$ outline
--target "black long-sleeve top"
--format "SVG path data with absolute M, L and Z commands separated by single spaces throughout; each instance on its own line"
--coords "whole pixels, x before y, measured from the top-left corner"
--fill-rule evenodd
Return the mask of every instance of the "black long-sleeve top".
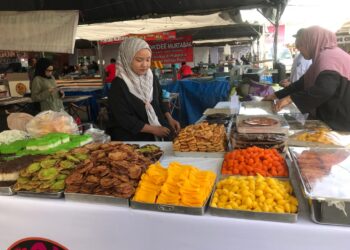
M 350 131 L 350 84 L 349 80 L 343 77 L 338 73 L 334 71 L 327 71 L 320 72 L 314 85 L 306 90 L 304 90 L 304 77 L 300 78 L 299 81 L 293 83 L 284 89 L 275 93 L 277 98 L 281 99 L 289 95 L 293 101 L 302 113 L 306 113 L 315 112 L 316 118 L 321 120 L 328 124 L 333 129 L 341 131 Z
M 111 136 L 112 140 L 127 141 L 155 141 L 154 135 L 140 132 L 145 124 L 149 124 L 144 102 L 130 92 L 125 82 L 117 76 L 112 82 L 111 88 L 108 93 L 109 113 L 109 125 L 107 131 Z M 154 78 L 153 85 L 153 99 L 151 103 L 161 125 L 170 128 L 164 114 L 169 111 L 168 106 L 162 102 L 162 90 L 158 80 L 155 76 Z M 163 138 L 166 140 L 170 138 Z

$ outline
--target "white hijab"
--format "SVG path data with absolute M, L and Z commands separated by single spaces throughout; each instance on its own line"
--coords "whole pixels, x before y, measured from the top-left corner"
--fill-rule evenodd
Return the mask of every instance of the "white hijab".
M 142 49 L 147 49 L 151 51 L 150 47 L 144 40 L 137 38 L 127 38 L 120 44 L 117 60 L 117 65 L 118 71 L 117 76 L 124 80 L 130 92 L 145 103 L 145 107 L 149 123 L 151 125 L 161 126 L 161 125 L 151 103 L 153 99 L 153 72 L 149 69 L 145 75 L 140 76 L 133 72 L 131 65 L 136 53 Z

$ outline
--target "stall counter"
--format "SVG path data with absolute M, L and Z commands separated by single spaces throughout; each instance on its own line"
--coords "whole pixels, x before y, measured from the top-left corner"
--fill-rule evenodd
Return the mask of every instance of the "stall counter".
M 208 212 L 202 216 L 176 214 L 161 212 L 154 212 L 101 204 L 96 204 L 50 199 L 31 198 L 15 196 L 0 196 L 0 249 L 5 249 L 18 240 L 33 236 L 46 238 L 57 242 L 71 250 L 98 250 L 102 249 L 149 250 L 208 250 L 257 249 L 280 250 L 284 249 L 299 250 L 308 250 L 312 249 L 323 250 L 335 249 L 340 250 L 348 250 L 350 241 L 350 227 L 345 227 L 318 225 L 310 221 L 308 209 L 302 200 L 300 190 L 295 189 L 300 202 L 298 222 L 294 223 L 288 223 L 219 217 L 213 216 Z M 220 159 L 194 159 L 174 157 L 170 142 L 157 143 L 162 146 L 166 157 L 162 160 L 163 164 L 170 161 L 191 162 L 196 166 L 212 165 Z M 142 145 L 148 142 L 134 142 Z

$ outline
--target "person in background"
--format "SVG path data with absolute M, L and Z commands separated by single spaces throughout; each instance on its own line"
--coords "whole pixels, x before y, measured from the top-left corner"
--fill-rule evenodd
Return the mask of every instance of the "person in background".
M 242 54 L 241 58 L 240 58 L 243 63 L 243 65 L 250 65 L 250 61 L 243 55 Z
M 64 63 L 63 66 L 63 68 L 61 72 L 61 76 L 64 76 L 72 72 L 71 71 L 71 70 L 68 64 L 69 63 Z
M 34 79 L 36 65 L 37 63 L 37 59 L 35 58 L 31 58 L 29 61 L 28 76 L 30 84 L 30 90 L 31 88 L 33 79 Z
M 180 69 L 179 70 L 180 75 L 181 79 L 189 77 L 191 77 L 193 74 L 191 67 L 186 64 L 186 62 L 182 62 L 182 65 Z
M 323 121 L 333 129 L 341 131 L 350 131 L 350 55 L 337 46 L 337 39 L 334 33 L 318 26 L 313 26 L 304 30 L 297 38 L 296 44 L 298 49 L 305 59 L 310 60 L 312 59 L 313 63 L 305 74 L 297 81 L 285 88 L 275 93 L 264 98 L 266 100 L 271 100 L 278 99 L 275 108 L 277 112 L 284 107 L 294 102 L 302 113 L 310 113 L 313 119 L 318 119 Z
M 96 61 L 92 61 L 92 63 L 88 66 L 89 72 L 91 72 L 93 74 L 97 74 L 99 70 L 99 67 Z
M 110 64 L 105 68 L 105 77 L 104 90 L 103 88 L 104 95 L 107 95 L 110 88 L 111 88 L 111 84 L 113 80 L 116 76 L 116 60 L 115 58 L 111 58 L 110 60 Z
M 52 75 L 53 70 L 53 66 L 52 62 L 48 59 L 44 58 L 40 58 L 37 63 L 35 72 L 35 76 L 32 83 L 32 90 L 31 97 L 34 102 L 40 102 L 41 111 L 49 110 L 56 111 L 60 111 L 64 109 L 62 98 L 64 98 L 64 92 L 58 89 L 57 87 L 55 78 Z
M 108 93 L 108 101 L 110 109 L 109 117 L 110 123 L 106 132 L 111 135 L 112 140 L 132 141 L 172 140 L 175 134 L 179 132 L 180 128 L 180 124 L 172 118 L 167 105 L 162 102 L 162 90 L 159 81 L 153 74 L 150 68 L 151 64 L 151 50 L 148 44 L 144 40 L 137 38 L 127 38 L 121 44 L 119 48 L 118 59 L 118 73 L 116 78 L 112 82 L 112 86 Z
M 285 79 L 280 82 L 280 86 L 285 87 L 289 86 L 290 84 L 299 80 L 305 73 L 311 65 L 312 64 L 312 60 L 306 60 L 301 53 L 297 53 L 294 58 L 292 66 L 291 71 L 290 77 Z M 293 37 L 299 37 L 304 30 L 305 29 L 299 29 L 295 36 Z M 298 47 L 297 44 L 296 47 Z
M 105 83 L 110 85 L 113 80 L 116 76 L 116 60 L 115 58 L 111 58 L 110 60 L 110 64 L 106 67 L 105 72 L 106 74 Z

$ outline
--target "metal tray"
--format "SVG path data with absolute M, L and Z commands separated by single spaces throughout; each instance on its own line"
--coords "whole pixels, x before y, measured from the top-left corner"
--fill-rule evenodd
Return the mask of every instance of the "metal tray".
M 258 220 L 269 221 L 282 222 L 293 223 L 297 222 L 298 215 L 299 211 L 296 213 L 284 213 L 262 212 L 258 212 L 243 210 L 231 209 L 227 209 L 211 207 L 210 205 L 214 196 L 214 194 L 216 190 L 216 183 L 215 185 L 215 189 L 213 190 L 211 198 L 209 202 L 209 210 L 212 215 L 235 218 L 246 219 Z M 293 188 L 293 195 L 296 197 L 293 184 L 289 179 L 290 178 L 277 178 L 275 179 L 284 180 L 289 180 Z M 221 180 L 229 176 L 223 176 L 219 179 Z
M 205 213 L 206 207 L 208 200 L 206 202 L 204 206 L 200 207 L 190 207 L 173 205 L 163 204 L 146 203 L 130 200 L 130 207 L 131 207 L 135 209 L 140 209 L 144 210 L 155 211 L 173 213 L 177 213 L 195 215 L 202 215 Z
M 227 152 L 186 152 L 174 151 L 174 155 L 178 157 L 192 157 L 209 158 L 223 158 L 226 153 Z
M 292 182 L 290 181 L 291 175 L 292 170 L 291 172 L 292 165 L 291 167 L 292 162 L 286 158 L 289 156 L 281 152 L 281 156 L 284 157 L 285 162 L 286 162 L 288 174 L 288 176 L 271 176 L 271 178 L 275 178 L 281 180 L 286 180 L 284 181 L 290 180 L 288 181 Z M 239 174 L 236 175 L 234 174 L 222 174 L 222 171 L 224 159 L 223 160 L 221 166 L 219 170 L 220 180 L 221 180 L 230 176 L 243 176 Z M 256 176 L 258 175 L 254 175 L 252 176 Z M 268 176 L 264 177 L 267 178 L 267 177 Z M 294 191 L 294 186 L 293 189 Z
M 125 207 L 129 207 L 129 199 L 114 197 L 115 196 L 96 195 L 92 194 L 72 193 L 65 192 L 64 195 L 65 195 L 65 199 L 71 201 L 86 202 L 93 203 L 108 204 L 121 206 Z
M 28 191 L 17 191 L 16 194 L 20 196 L 28 197 L 41 198 L 58 199 L 63 198 L 63 191 L 52 193 L 48 192 L 40 193 Z
M 209 210 L 212 215 L 228 217 L 245 219 L 260 220 L 267 221 L 284 222 L 293 223 L 297 222 L 297 218 L 298 216 L 296 212 L 296 214 L 286 213 L 279 213 L 261 212 L 257 212 L 241 210 L 231 210 L 227 209 L 215 208 L 209 206 Z
M 350 226 L 350 203 L 345 203 L 345 210 L 347 214 L 346 216 L 341 210 L 340 210 L 334 206 L 328 206 L 327 202 L 323 201 L 313 200 L 308 200 L 308 203 L 310 207 L 310 214 L 312 221 L 318 224 L 330 225 L 349 226 Z
M 203 115 L 207 116 L 208 115 L 216 114 L 221 113 L 228 115 L 231 115 L 232 114 L 230 109 L 228 108 L 210 108 L 206 109 L 203 113 Z
M 10 196 L 15 194 L 16 192 L 11 188 L 14 183 L 15 185 L 16 181 L 12 182 L 14 181 L 7 181 L 5 182 L 0 182 L 0 196 Z

